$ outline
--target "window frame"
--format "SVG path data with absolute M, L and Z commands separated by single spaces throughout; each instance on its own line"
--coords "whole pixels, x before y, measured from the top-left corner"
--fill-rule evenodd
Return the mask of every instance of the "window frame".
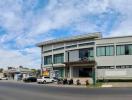
M 52 60 L 52 55 L 47 55 L 49 56 L 44 56 L 44 60 L 43 58 L 44 62 L 44 65 L 47 65 L 52 64 Z M 50 64 L 49 62 L 48 64 L 48 61 L 49 60 L 45 59 L 49 57 L 51 60 Z M 50 58 L 50 57 L 51 57 L 51 58 Z
M 107 46 L 96 46 L 96 55 L 97 57 L 104 56 L 114 56 L 115 54 L 115 49 L 114 45 L 109 45 Z M 109 48 L 109 51 L 111 46 L 112 48 L 113 53 L 111 54 L 110 50 L 108 55 L 107 53 L 106 55 L 107 50 L 106 52 L 106 49 Z M 102 54 L 102 50 L 99 49 L 103 48 L 104 50 L 104 54 Z M 99 51 L 100 54 L 98 54 Z M 101 51 L 101 52 L 100 53 L 100 51 Z
M 116 56 L 125 55 L 132 55 L 132 51 L 130 51 L 130 46 L 132 46 L 132 44 L 124 44 L 120 45 L 116 45 Z M 121 50 L 121 46 L 125 47 L 124 48 L 124 53 L 122 55 Z M 120 47 L 120 52 L 119 54 L 117 48 Z
M 54 54 L 53 57 L 53 63 L 56 64 L 63 63 L 64 61 L 64 53 L 60 53 L 58 54 Z M 59 62 L 54 58 L 56 58 L 58 57 L 56 56 L 61 57 L 61 62 Z M 61 54 L 62 56 L 63 57 L 60 56 Z

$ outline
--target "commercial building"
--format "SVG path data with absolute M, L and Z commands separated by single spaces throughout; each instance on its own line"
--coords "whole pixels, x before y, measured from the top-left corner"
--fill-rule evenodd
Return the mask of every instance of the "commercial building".
M 7 77 L 9 78 L 7 79 L 12 79 L 16 80 L 25 78 L 31 75 L 32 75 L 32 70 L 28 68 L 25 68 L 21 66 L 20 66 L 16 68 L 14 67 L 8 67 L 8 69 L 5 69 L 3 72 L 6 78 Z
M 58 39 L 47 41 L 40 43 L 37 44 L 38 47 L 41 47 L 41 67 L 51 75 L 50 73 L 53 73 L 53 70 L 59 77 L 74 78 L 90 78 L 88 79 L 93 78 L 94 75 L 96 79 L 132 79 L 132 36 L 113 37 L 103 38 L 101 34 L 102 33 L 90 33 L 92 34 L 88 34 L 80 35 L 68 38 Z

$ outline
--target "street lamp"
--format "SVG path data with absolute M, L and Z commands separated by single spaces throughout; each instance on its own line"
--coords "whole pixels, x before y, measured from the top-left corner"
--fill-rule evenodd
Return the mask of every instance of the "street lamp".
M 68 73 L 70 73 L 69 68 L 70 67 L 69 64 L 69 51 L 67 51 L 68 60 L 68 64 L 67 68 L 68 66 L 67 71 L 67 76 L 68 78 Z

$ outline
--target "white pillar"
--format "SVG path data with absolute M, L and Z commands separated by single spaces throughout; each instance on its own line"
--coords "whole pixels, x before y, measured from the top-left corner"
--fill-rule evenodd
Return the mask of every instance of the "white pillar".
M 69 73 L 70 75 L 69 74 L 70 78 L 73 78 L 73 67 L 70 66 L 69 69 Z

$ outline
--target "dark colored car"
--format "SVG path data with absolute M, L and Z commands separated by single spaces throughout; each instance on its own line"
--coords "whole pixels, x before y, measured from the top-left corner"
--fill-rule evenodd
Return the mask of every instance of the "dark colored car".
M 22 80 L 25 82 L 37 82 L 37 78 L 35 77 L 29 77 Z

